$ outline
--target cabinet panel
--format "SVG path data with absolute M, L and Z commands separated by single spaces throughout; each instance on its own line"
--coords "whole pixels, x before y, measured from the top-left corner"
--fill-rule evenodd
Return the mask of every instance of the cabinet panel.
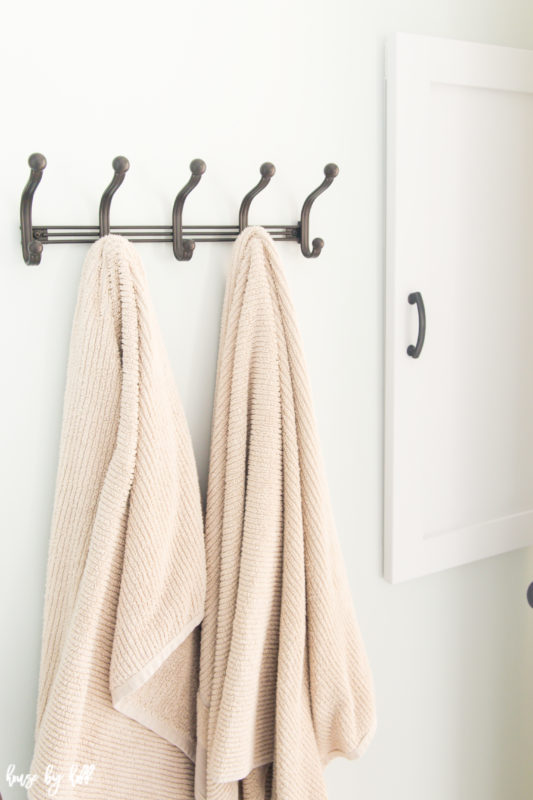
M 403 580 L 533 543 L 533 52 L 417 36 L 398 35 L 389 43 L 387 69 L 388 145 L 385 475 L 385 576 L 392 581 Z M 428 320 L 423 350 L 416 360 L 407 355 L 406 348 L 418 338 L 417 308 L 407 302 L 410 292 L 421 292 Z

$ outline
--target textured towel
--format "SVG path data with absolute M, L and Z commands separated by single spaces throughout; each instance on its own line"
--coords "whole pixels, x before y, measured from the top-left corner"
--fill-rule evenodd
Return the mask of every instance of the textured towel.
M 250 227 L 241 234 L 235 246 L 233 267 L 228 282 L 223 313 L 212 435 L 206 519 L 207 596 L 202 629 L 195 794 L 199 799 L 218 800 L 320 800 L 326 796 L 322 766 L 336 754 L 354 758 L 363 753 L 375 728 L 372 678 L 352 607 L 347 580 L 330 512 L 301 344 L 286 283 L 270 237 L 263 229 Z
M 49 554 L 35 752 L 31 771 L 39 777 L 29 797 L 41 799 L 48 796 L 45 776 L 48 765 L 63 779 L 55 796 L 62 800 L 187 800 L 193 796 L 199 624 L 203 615 L 205 595 L 205 557 L 199 488 L 190 438 L 150 299 L 142 265 L 131 243 L 113 234 L 96 242 L 88 253 L 81 280 L 71 340 L 58 473 Z M 79 778 L 83 765 L 88 765 L 89 785 L 71 786 L 73 765 Z

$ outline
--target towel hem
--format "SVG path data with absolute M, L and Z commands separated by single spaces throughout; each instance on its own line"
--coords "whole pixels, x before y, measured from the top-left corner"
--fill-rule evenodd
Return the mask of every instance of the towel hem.
M 333 750 L 324 756 L 322 760 L 323 768 L 336 757 L 343 757 L 349 760 L 355 760 L 359 758 L 364 754 L 372 739 L 376 731 L 378 721 L 374 720 L 372 725 L 356 747 L 348 751 L 340 750 Z
M 196 742 L 189 736 L 168 723 L 159 719 L 136 702 L 132 695 L 150 679 L 166 660 L 174 650 L 178 648 L 192 631 L 199 625 L 203 618 L 203 610 L 188 622 L 190 623 L 138 672 L 132 676 L 123 684 L 111 690 L 113 708 L 149 729 L 183 751 L 186 756 L 194 763 L 195 757 Z
M 377 728 L 377 722 L 375 719 L 370 728 L 355 747 L 347 751 L 338 749 L 330 751 L 322 759 L 322 767 L 325 768 L 331 761 L 337 757 L 343 757 L 349 760 L 355 760 L 361 757 L 366 750 L 374 736 Z M 229 783 L 241 781 L 249 775 L 251 771 L 271 763 L 273 763 L 273 755 L 256 763 L 254 762 L 245 774 L 238 777 L 227 777 L 215 779 L 218 783 L 223 785 Z M 205 756 L 205 746 L 198 740 L 196 754 L 197 752 L 196 761 L 202 763 L 202 756 Z M 206 800 L 206 792 L 196 785 L 195 788 L 195 800 Z M 206 777 L 202 774 L 202 786 Z

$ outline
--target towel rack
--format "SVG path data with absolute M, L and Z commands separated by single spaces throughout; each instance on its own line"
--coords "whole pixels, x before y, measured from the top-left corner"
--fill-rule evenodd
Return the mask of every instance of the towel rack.
M 176 196 L 173 208 L 171 225 L 110 225 L 110 209 L 112 197 L 123 182 L 130 165 L 127 158 L 118 155 L 112 162 L 114 173 L 112 180 L 103 193 L 100 204 L 98 225 L 34 225 L 32 219 L 33 198 L 47 164 L 46 158 L 40 152 L 29 156 L 30 176 L 22 194 L 20 209 L 20 222 L 23 258 L 27 265 L 40 264 L 44 244 L 92 243 L 102 236 L 112 233 L 122 235 L 135 242 L 172 242 L 175 258 L 181 261 L 191 260 L 196 242 L 223 242 L 234 241 L 238 235 L 248 224 L 248 215 L 252 199 L 266 187 L 275 173 L 275 165 L 266 161 L 260 168 L 261 179 L 245 196 L 240 207 L 238 225 L 182 225 L 183 210 L 186 197 L 197 186 L 206 170 L 206 163 L 200 159 L 193 160 L 190 165 L 191 175 L 187 183 Z M 324 167 L 324 180 L 306 199 L 302 207 L 301 220 L 293 225 L 263 225 L 276 241 L 294 241 L 299 243 L 303 255 L 307 258 L 317 258 L 325 244 L 321 238 L 316 238 L 309 244 L 309 220 L 311 207 L 318 196 L 328 188 L 340 171 L 336 164 L 330 163 Z

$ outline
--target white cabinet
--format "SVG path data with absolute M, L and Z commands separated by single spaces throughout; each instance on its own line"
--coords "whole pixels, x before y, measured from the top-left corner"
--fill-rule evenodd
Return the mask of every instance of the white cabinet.
M 387 248 L 385 462 L 385 577 L 396 582 L 533 544 L 533 51 L 399 34 L 389 42 L 387 57 Z M 419 358 L 411 358 L 406 349 L 418 339 L 418 309 L 407 301 L 412 292 L 421 292 L 427 317 L 426 338 Z

